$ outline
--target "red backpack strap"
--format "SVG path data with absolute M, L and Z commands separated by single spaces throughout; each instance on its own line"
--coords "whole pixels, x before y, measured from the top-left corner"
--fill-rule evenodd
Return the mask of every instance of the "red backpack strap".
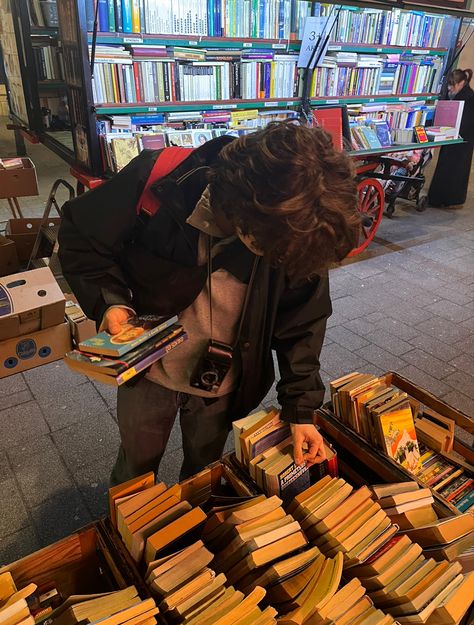
M 151 186 L 158 180 L 166 176 L 170 173 L 177 167 L 193 152 L 193 148 L 188 148 L 174 146 L 164 148 L 158 157 L 151 171 L 137 205 L 136 210 L 137 214 L 143 212 L 152 217 L 156 213 L 160 206 L 159 199 L 151 192 Z

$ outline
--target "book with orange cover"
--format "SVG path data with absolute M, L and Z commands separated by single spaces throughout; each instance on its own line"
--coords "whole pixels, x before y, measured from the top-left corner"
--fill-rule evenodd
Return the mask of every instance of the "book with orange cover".
M 152 487 L 155 482 L 155 476 L 153 471 L 113 487 L 109 489 L 109 514 L 113 525 L 117 528 L 115 501 L 120 498 L 139 492 Z
M 298 531 L 271 544 L 260 548 L 254 551 L 248 555 L 231 569 L 227 575 L 228 579 L 231 584 L 235 583 L 252 570 L 276 560 L 286 555 L 303 548 L 308 544 L 307 540 L 302 531 Z
M 433 612 L 426 623 L 429 625 L 457 625 L 470 607 L 474 601 L 474 572 L 471 572 L 464 576 L 463 580 L 454 588 L 451 591 L 443 601 Z
M 179 541 L 184 540 L 194 531 L 202 527 L 207 517 L 200 507 L 196 507 L 182 515 L 182 516 L 148 537 L 145 548 L 145 560 L 147 564 L 156 558 L 157 554 L 173 547 Z
M 393 405 L 385 405 L 380 408 L 373 411 L 375 423 L 379 430 L 380 439 L 382 442 L 384 450 L 388 456 L 400 464 L 409 471 L 413 473 L 417 473 L 421 467 L 420 454 L 416 433 L 411 405 L 408 399 L 403 399 L 399 402 L 395 401 Z
M 152 571 L 148 579 L 148 583 L 152 585 L 153 590 L 164 596 L 172 591 L 177 587 L 196 575 L 202 570 L 210 564 L 214 557 L 212 553 L 203 546 L 195 551 L 187 555 L 185 559 L 177 563 L 176 558 L 170 570 L 156 574 Z
M 153 486 L 133 495 L 115 501 L 117 525 L 117 529 L 121 535 L 126 518 L 140 510 L 146 505 L 167 490 L 166 485 L 162 482 L 158 482 Z
M 389 515 L 393 523 L 398 525 L 401 530 L 408 530 L 422 527 L 437 521 L 438 519 L 437 515 L 432 505 L 429 505 L 411 510 L 409 510 L 399 514 L 391 514 Z
M 311 615 L 324 607 L 330 600 L 337 590 L 342 576 L 343 559 L 342 554 L 337 554 L 334 559 L 327 559 L 323 564 L 320 574 L 315 575 L 315 577 L 297 599 L 299 606 L 289 613 L 281 617 L 279 621 L 279 625 L 301 625 L 307 622 Z
M 130 535 L 130 539 L 126 544 L 134 560 L 138 563 L 142 558 L 147 538 L 155 532 L 164 527 L 178 518 L 191 509 L 191 505 L 187 501 L 181 502 L 174 497 L 170 497 L 161 504 L 158 508 L 153 511 L 157 514 L 152 514 L 152 518 L 142 526 L 133 531 Z
M 407 535 L 414 541 L 419 543 L 423 548 L 447 544 L 474 532 L 474 518 L 469 512 L 458 516 L 454 516 L 444 519 L 440 519 L 428 525 L 407 531 Z M 473 535 L 473 544 L 474 542 L 474 533 Z

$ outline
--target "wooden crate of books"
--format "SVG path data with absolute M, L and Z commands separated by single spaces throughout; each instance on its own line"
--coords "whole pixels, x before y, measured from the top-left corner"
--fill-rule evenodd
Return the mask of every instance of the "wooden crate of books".
M 61 540 L 0 569 L 0 574 L 9 570 L 18 589 L 34 582 L 39 587 L 53 584 L 61 597 L 66 598 L 70 595 L 100 593 L 124 588 L 134 584 L 141 594 L 147 597 L 148 593 L 130 557 L 111 536 L 110 529 L 104 521 L 97 521 Z
M 447 488 L 438 493 L 440 482 L 437 489 L 423 478 L 423 466 L 419 465 L 418 473 L 413 472 L 392 458 L 383 450 L 367 439 L 367 434 L 353 419 L 344 421 L 335 414 L 340 412 L 339 407 L 329 403 L 318 411 L 318 423 L 325 435 L 337 447 L 340 471 L 355 483 L 400 482 L 416 480 L 421 488 L 430 487 L 433 496 L 436 513 L 441 518 L 457 515 L 464 511 L 451 503 Z M 443 419 L 448 423 L 453 423 L 470 434 L 474 433 L 474 423 L 465 415 L 396 373 L 390 372 L 376 380 L 405 394 L 412 408 L 422 416 L 434 415 L 438 420 L 433 431 L 442 432 Z M 436 455 L 436 462 L 454 467 L 455 475 L 467 481 L 468 486 L 474 484 L 474 455 L 472 449 L 453 435 L 451 446 L 443 447 L 442 442 L 433 440 L 429 446 L 430 437 L 416 427 L 417 439 L 425 445 L 421 450 L 421 459 L 428 454 Z M 342 392 L 343 409 L 348 408 Z M 346 394 L 351 402 L 350 390 L 346 390 Z M 449 439 L 449 429 L 446 424 L 446 435 Z M 440 467 L 438 472 L 451 470 Z M 370 389 L 370 379 L 364 382 Z M 434 444 L 439 446 L 433 451 Z

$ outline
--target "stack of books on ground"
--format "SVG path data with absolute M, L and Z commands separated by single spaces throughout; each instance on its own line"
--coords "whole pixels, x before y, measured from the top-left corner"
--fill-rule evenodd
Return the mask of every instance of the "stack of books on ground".
M 207 518 L 206 513 L 198 506 L 194 507 L 184 498 L 181 486 L 175 485 L 169 488 L 162 482 L 154 483 L 154 473 L 149 473 L 112 488 L 109 492 L 109 503 L 112 522 L 116 527 L 124 543 L 135 561 L 140 564 L 144 561 L 148 564 L 159 557 L 167 555 L 194 542 L 200 535 L 203 525 Z
M 372 485 L 370 488 L 373 498 L 381 507 L 390 518 L 393 523 L 399 526 L 400 530 L 408 530 L 438 521 L 438 517 L 432 505 L 434 502 L 430 488 L 420 488 L 417 482 L 411 481 L 406 482 Z
M 275 623 L 276 610 L 270 606 L 262 610 L 258 605 L 265 596 L 265 591 L 261 588 L 257 588 L 247 596 L 228 584 L 224 573 L 217 574 L 210 566 L 214 555 L 204 546 L 203 541 L 199 540 L 189 546 L 169 556 L 154 561 L 149 564 L 146 573 L 146 581 L 152 593 L 157 599 L 161 612 L 171 623 L 185 623 L 191 625 L 211 625 L 217 623 L 257 623 L 264 625 Z
M 95 336 L 80 343 L 79 349 L 66 353 L 64 360 L 70 369 L 104 383 L 116 386 L 120 386 L 149 367 L 187 339 L 187 335 L 182 326 L 176 323 L 178 317 L 165 318 L 153 315 L 131 317 L 122 325 L 122 329 L 119 333 L 112 335 L 105 330 Z
M 471 467 L 464 462 L 456 459 L 457 464 L 441 453 L 420 444 L 420 448 L 421 456 L 420 461 L 421 467 L 417 474 L 418 480 L 441 495 L 447 501 L 457 508 L 461 512 L 465 512 L 469 511 L 474 514 L 474 479 L 472 476 Z
M 295 498 L 288 510 L 300 523 L 312 545 L 316 546 L 328 557 L 332 557 L 339 553 L 343 554 L 345 568 L 361 563 L 368 558 L 395 535 L 399 528 L 391 523 L 390 519 L 380 505 L 372 500 L 369 488 L 364 486 L 355 491 L 344 479 L 325 476 L 324 478 Z
M 409 471 L 416 474 L 421 467 L 419 447 L 414 422 L 414 412 L 418 414 L 421 405 L 404 392 L 388 383 L 385 376 L 378 377 L 371 374 L 364 374 L 354 372 L 333 381 L 330 385 L 333 408 L 336 415 L 340 420 Z
M 326 461 L 309 468 L 304 464 L 298 467 L 294 462 L 292 438 L 289 424 L 281 421 L 279 411 L 275 408 L 256 412 L 233 423 L 234 441 L 237 459 L 246 470 L 262 491 L 269 496 L 276 495 L 282 499 L 284 503 L 290 502 L 296 494 L 309 487 L 311 483 L 327 473 L 337 475 L 337 457 L 335 451 L 325 442 Z

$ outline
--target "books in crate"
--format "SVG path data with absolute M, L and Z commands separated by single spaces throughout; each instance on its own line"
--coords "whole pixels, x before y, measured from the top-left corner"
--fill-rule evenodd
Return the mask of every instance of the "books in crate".
M 80 343 L 78 349 L 68 352 L 65 356 L 65 362 L 72 370 L 86 375 L 104 383 L 117 386 L 121 385 L 149 367 L 155 362 L 177 347 L 187 339 L 187 335 L 182 326 L 176 323 L 177 317 L 167 318 L 151 315 L 146 316 L 130 317 L 124 324 L 121 332 L 112 336 L 108 331 L 101 332 L 95 336 Z

